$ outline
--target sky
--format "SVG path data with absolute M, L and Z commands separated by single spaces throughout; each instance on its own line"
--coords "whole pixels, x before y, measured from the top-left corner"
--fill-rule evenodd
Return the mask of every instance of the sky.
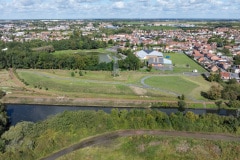
M 206 18 L 210 19 L 214 18 L 219 19 L 240 19 L 240 0 L 0 0 L 0 19 L 98 19 L 121 18 L 126 18 L 133 19 L 131 18 L 146 19 L 156 19 L 169 18 L 173 19 L 182 18 Z

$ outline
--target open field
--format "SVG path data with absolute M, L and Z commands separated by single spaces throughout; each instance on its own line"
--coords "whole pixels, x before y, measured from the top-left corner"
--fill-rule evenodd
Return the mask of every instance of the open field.
M 158 88 L 159 88 L 174 92 L 178 94 L 182 94 L 193 97 L 196 99 L 202 99 L 201 94 L 200 96 L 201 91 L 205 91 L 206 92 L 209 88 L 211 84 L 211 83 L 208 82 L 204 80 L 204 78 L 200 76 L 194 77 L 196 76 L 186 76 L 182 75 L 176 76 L 177 75 L 169 76 L 156 76 L 146 79 L 145 83 L 148 85 Z
M 0 73 L 1 75 L 0 88 L 12 94 L 6 95 L 13 100 L 23 96 L 29 97 L 29 99 L 25 98 L 27 104 L 31 96 L 48 97 L 48 98 L 65 97 L 69 99 L 84 98 L 112 99 L 109 105 L 114 105 L 116 100 L 123 100 L 121 101 L 129 100 L 128 104 L 130 105 L 133 101 L 147 101 L 146 106 L 148 106 L 151 101 L 155 103 L 157 101 L 177 101 L 177 96 L 183 94 L 185 95 L 186 99 L 189 103 L 193 103 L 197 102 L 198 104 L 208 100 L 201 96 L 201 91 L 206 92 L 212 84 L 203 79 L 201 75 L 192 74 L 192 69 L 197 69 L 199 73 L 205 72 L 205 69 L 200 66 L 184 54 L 180 53 L 164 53 L 164 57 L 169 56 L 174 65 L 174 71 L 166 71 L 152 70 L 151 72 L 141 71 L 120 71 L 120 76 L 113 78 L 110 71 L 81 71 L 84 76 L 79 76 L 79 70 L 56 70 L 58 69 L 40 70 L 26 69 L 16 71 L 20 79 L 17 79 L 14 74 L 9 71 L 3 70 Z M 106 50 L 100 49 L 96 50 L 83 51 L 83 54 L 105 54 Z M 77 52 L 80 50 L 71 50 L 67 51 L 58 51 L 54 53 L 59 55 L 64 54 L 68 54 Z M 56 103 L 56 101 L 47 100 L 52 104 Z M 70 99 L 66 103 L 70 103 Z
M 124 72 L 118 77 L 112 77 L 110 72 L 103 72 L 87 71 L 84 76 L 80 76 L 76 74 L 74 77 L 71 77 L 71 73 L 74 71 L 69 71 L 65 70 L 61 72 L 60 70 L 55 70 L 50 73 L 48 69 L 46 73 L 44 70 L 18 70 L 18 73 L 21 79 L 28 83 L 30 87 L 45 90 L 47 89 L 47 92 L 51 92 L 58 93 L 71 96 L 71 95 L 91 97 L 99 97 L 112 98 L 110 97 L 119 98 L 128 98 L 132 99 L 132 98 L 136 99 L 140 96 L 148 96 L 148 90 L 138 87 L 139 82 L 141 78 L 145 75 L 141 73 L 136 73 L 136 76 L 134 76 L 133 72 Z M 155 97 L 156 96 L 162 96 L 162 93 L 156 93 Z M 154 94 L 151 92 L 151 96 Z M 151 98 L 157 98 L 153 97 Z
M 184 94 L 187 98 L 191 97 L 187 100 L 192 101 L 192 98 L 199 100 L 205 100 L 200 94 L 201 91 L 207 91 L 211 85 L 211 83 L 205 81 L 202 76 L 191 76 L 168 74 L 153 74 L 138 72 L 128 71 L 120 72 L 120 76 L 116 77 L 111 77 L 111 72 L 103 71 L 88 71 L 84 72 L 84 76 L 79 76 L 78 71 L 64 70 L 17 70 L 19 77 L 29 84 L 29 87 L 39 90 L 54 94 L 78 97 L 101 98 L 119 98 L 136 99 L 169 100 L 176 100 L 177 95 Z M 144 77 L 148 77 L 144 83 L 150 87 L 146 88 L 142 82 Z M 169 91 L 177 93 L 175 96 L 167 92 Z M 75 77 L 71 76 L 71 72 L 75 72 Z
M 171 59 L 174 66 L 173 72 L 176 73 L 188 72 L 192 72 L 195 69 L 197 69 L 199 73 L 207 72 L 206 71 L 206 70 L 194 61 L 184 54 L 182 53 L 164 53 L 165 58 L 167 56 L 171 57 L 170 58 L 170 61 Z M 170 72 L 169 70 L 168 72 Z
M 104 54 L 110 54 L 114 53 L 110 51 L 105 49 L 93 49 L 91 50 L 68 50 L 56 51 L 52 54 L 56 55 L 69 54 L 78 54 L 85 55 L 89 54 L 93 55 Z

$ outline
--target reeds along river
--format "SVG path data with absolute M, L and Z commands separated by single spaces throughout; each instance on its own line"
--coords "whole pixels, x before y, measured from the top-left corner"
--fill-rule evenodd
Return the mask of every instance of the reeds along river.
M 111 111 L 114 107 L 98 107 L 70 106 L 65 106 L 45 105 L 33 105 L 13 104 L 6 104 L 7 112 L 8 115 L 10 119 L 11 125 L 14 125 L 18 123 L 18 122 L 25 121 L 37 122 L 46 119 L 50 116 L 66 111 L 89 110 L 93 110 L 95 111 L 102 110 L 107 113 L 110 113 Z M 197 114 L 215 113 L 216 114 L 227 116 L 229 115 L 238 116 L 238 112 L 235 110 L 227 110 L 223 109 L 219 110 L 213 109 L 186 109 L 185 112 L 187 111 L 191 111 Z M 163 107 L 165 108 L 152 108 L 166 113 L 169 114 L 178 112 L 178 108 L 169 108 Z M 144 108 L 136 108 L 118 107 L 117 109 L 121 110 L 126 109 L 128 110 L 133 109 L 146 109 Z

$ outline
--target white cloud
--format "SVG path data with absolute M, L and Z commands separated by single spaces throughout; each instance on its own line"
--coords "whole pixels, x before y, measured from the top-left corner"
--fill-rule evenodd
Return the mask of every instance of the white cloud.
M 93 18 L 98 16 L 98 18 L 112 18 L 116 17 L 119 18 L 119 16 L 127 18 L 137 18 L 141 17 L 148 18 L 185 18 L 183 17 L 192 18 L 240 18 L 240 0 L 0 0 L 0 11 L 1 9 L 0 19 L 3 19 L 19 17 L 21 12 L 21 18 L 33 18 L 37 17 L 48 18 L 62 18 L 60 17 L 69 18 L 78 15 L 79 18 Z
M 115 2 L 113 5 L 114 8 L 121 9 L 125 8 L 125 3 L 121 1 L 117 1 L 119 2 Z

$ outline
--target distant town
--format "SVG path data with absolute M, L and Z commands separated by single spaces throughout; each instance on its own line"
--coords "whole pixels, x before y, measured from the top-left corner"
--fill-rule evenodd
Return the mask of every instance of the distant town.
M 238 63 L 234 63 L 234 57 L 240 54 L 240 31 L 238 22 L 233 21 L 223 22 L 203 22 L 195 21 L 191 22 L 181 21 L 141 21 L 141 20 L 133 22 L 129 21 L 119 21 L 81 20 L 5 20 L 0 22 L 0 40 L 5 43 L 14 41 L 21 42 L 26 42 L 35 40 L 50 41 L 58 41 L 70 38 L 74 30 L 80 31 L 83 36 L 88 36 L 95 40 L 103 41 L 109 43 L 110 41 L 120 50 L 131 49 L 137 56 L 140 50 L 155 50 L 161 52 L 172 52 L 185 53 L 210 72 L 215 72 L 220 71 L 221 79 L 225 80 L 234 79 L 240 82 L 240 66 Z M 2 48 L 2 51 L 9 49 L 7 48 Z M 117 30 L 122 30 L 122 32 L 117 32 Z M 109 29 L 113 32 L 108 32 Z

